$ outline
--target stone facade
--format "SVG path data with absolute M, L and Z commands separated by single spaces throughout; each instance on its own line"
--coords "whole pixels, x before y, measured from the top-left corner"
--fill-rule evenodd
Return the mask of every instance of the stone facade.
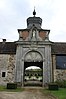
M 57 66 L 56 61 L 56 55 L 53 55 L 52 57 L 53 61 L 52 65 L 53 63 L 53 75 L 54 81 L 53 79 L 54 83 L 56 81 L 61 81 L 66 80 L 66 70 L 58 69 L 56 69 L 56 64 Z
M 44 29 L 41 28 L 42 20 L 40 17 L 35 17 L 36 16 L 32 17 L 29 17 L 27 20 L 27 28 L 25 29 L 18 29 L 19 35 L 19 40 L 15 43 L 17 44 L 16 57 L 16 71 L 15 78 L 15 82 L 23 84 L 21 85 L 24 86 L 24 69 L 27 67 L 23 64 L 26 62 L 29 62 L 29 64 L 33 63 L 32 65 L 36 66 L 36 62 L 38 66 L 39 66 L 38 63 L 39 65 L 41 61 L 42 65 L 42 66 L 39 67 L 41 68 L 42 68 L 43 79 L 42 86 L 43 86 L 48 83 L 51 82 L 52 82 L 52 68 L 51 53 L 51 44 L 52 44 L 49 40 L 49 34 L 50 30 Z
M 50 30 L 46 29 L 43 29 L 41 28 L 42 20 L 40 17 L 35 17 L 35 14 L 33 17 L 29 17 L 27 20 L 27 28 L 25 29 L 18 29 L 19 36 L 19 40 L 15 42 L 6 42 L 6 40 L 3 40 L 3 42 L 0 42 L 0 85 L 5 85 L 9 82 L 16 82 L 17 84 L 21 84 L 23 88 L 24 84 L 24 79 L 25 69 L 30 66 L 37 66 L 41 68 L 42 70 L 42 76 L 43 80 L 42 81 L 42 85 L 43 87 L 47 84 L 54 81 L 59 80 L 66 80 L 66 69 L 64 70 L 55 68 L 57 67 L 56 60 L 57 62 L 57 60 L 56 56 L 58 55 L 62 56 L 65 55 L 66 57 L 66 43 L 58 43 L 52 42 L 49 40 L 49 36 Z M 66 66 L 66 62 L 65 60 L 64 66 Z
M 54 81 L 66 81 L 66 70 L 59 70 L 61 69 L 57 70 L 58 69 L 54 70 Z
M 52 81 L 52 76 L 51 78 L 52 75 L 51 70 L 52 72 L 51 68 L 52 70 L 51 65 L 52 67 L 51 63 L 52 65 L 51 60 L 51 46 L 49 45 L 43 45 L 45 46 L 38 44 L 38 47 L 36 48 L 37 45 L 31 46 L 30 45 L 30 44 L 25 46 L 24 43 L 22 47 L 21 43 L 17 48 L 16 61 L 16 82 L 19 82 L 17 83 L 22 82 L 20 83 L 24 84 L 24 78 L 23 80 L 24 76 L 24 67 L 25 69 L 24 62 L 28 61 L 26 62 L 34 62 L 35 63 L 37 61 L 39 63 L 41 60 L 43 63 L 43 67 L 42 65 L 43 71 L 43 86 L 47 83 L 48 83 Z M 40 59 L 39 61 L 39 57 L 37 57 L 37 60 L 36 59 L 36 57 L 37 55 L 33 54 L 35 51 L 36 53 L 37 51 L 38 56 L 39 56 L 38 52 L 39 54 L 40 52 L 40 56 L 41 55 L 43 59 Z M 29 58 L 28 56 L 26 60 L 25 61 L 25 56 L 28 52 L 28 54 Z M 32 52 L 32 54 L 33 55 L 31 60 L 30 52 Z
M 0 54 L 0 85 L 5 85 L 9 82 L 14 82 L 15 72 L 15 55 L 10 55 L 4 54 Z M 5 72 L 4 76 L 3 74 Z M 4 77 L 2 77 L 3 75 Z

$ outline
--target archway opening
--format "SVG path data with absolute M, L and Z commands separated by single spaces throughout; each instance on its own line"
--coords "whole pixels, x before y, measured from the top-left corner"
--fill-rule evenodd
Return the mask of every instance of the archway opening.
M 43 62 L 24 62 L 24 86 L 42 86 L 43 78 Z

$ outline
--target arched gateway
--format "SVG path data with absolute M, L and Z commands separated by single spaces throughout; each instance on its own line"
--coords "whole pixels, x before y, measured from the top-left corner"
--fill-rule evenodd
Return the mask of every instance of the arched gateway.
M 24 58 L 24 86 L 27 85 L 34 85 L 34 86 L 38 85 L 42 86 L 42 82 L 43 72 L 43 56 L 41 55 L 42 54 L 37 51 L 34 50 L 32 51 L 27 52 Z M 34 70 L 26 70 L 27 67 L 31 67 L 32 66 L 36 66 L 40 68 L 41 72 L 38 71 L 38 73 L 36 70 L 32 71 Z M 28 74 L 28 76 L 25 76 L 25 74 Z M 40 76 L 35 76 L 37 75 L 42 75 Z M 37 80 L 36 77 L 39 77 Z M 40 77 L 41 80 L 39 80 Z M 28 73 L 28 71 L 29 71 L 29 72 Z M 36 72 L 36 73 L 35 74 L 35 72 Z
M 51 55 L 51 42 L 49 40 L 49 34 L 50 30 L 44 29 L 41 28 L 42 20 L 40 17 L 35 17 L 35 14 L 33 17 L 29 17 L 27 20 L 27 28 L 25 29 L 18 29 L 19 35 L 19 39 L 16 43 L 17 47 L 16 56 L 16 62 L 15 77 L 15 82 L 17 82 L 17 83 L 22 85 L 23 87 L 24 85 L 24 72 L 25 68 L 27 68 L 29 66 L 37 66 L 41 68 L 42 68 L 42 75 L 43 79 L 42 81 L 42 85 L 43 87 L 46 83 L 47 84 L 52 81 L 52 70 Z

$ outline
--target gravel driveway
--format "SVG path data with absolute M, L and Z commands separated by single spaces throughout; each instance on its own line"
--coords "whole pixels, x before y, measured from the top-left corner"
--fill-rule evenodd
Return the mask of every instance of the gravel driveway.
M 41 92 L 41 89 L 35 88 L 24 88 L 26 89 L 22 92 L 0 92 L 0 99 L 57 99 L 55 98 L 54 97 L 50 95 L 44 94 Z

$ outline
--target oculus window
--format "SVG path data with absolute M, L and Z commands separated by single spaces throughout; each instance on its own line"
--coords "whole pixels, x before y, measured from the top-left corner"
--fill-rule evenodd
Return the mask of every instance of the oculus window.
M 56 56 L 56 69 L 66 69 L 66 56 L 64 56 L 58 55 L 60 56 Z

